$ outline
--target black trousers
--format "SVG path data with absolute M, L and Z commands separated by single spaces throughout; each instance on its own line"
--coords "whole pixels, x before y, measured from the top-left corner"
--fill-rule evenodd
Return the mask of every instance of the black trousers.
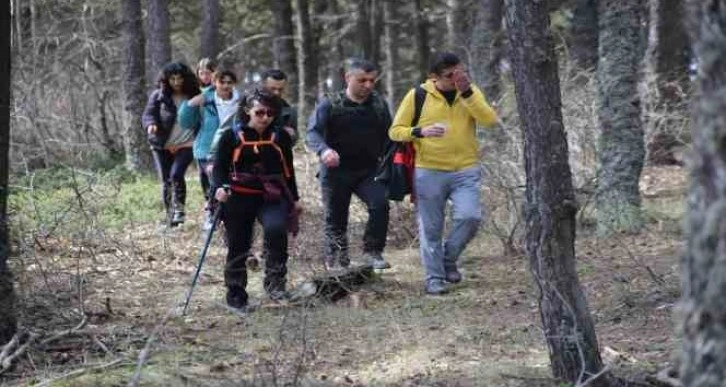
M 331 262 L 337 259 L 342 265 L 349 264 L 347 231 L 349 218 L 349 208 L 353 193 L 366 205 L 368 212 L 368 218 L 363 239 L 364 253 L 381 253 L 385 247 L 389 220 L 389 207 L 384 185 L 374 180 L 375 170 L 360 170 L 354 171 L 335 168 L 328 169 L 323 168 L 320 174 L 323 202 L 325 209 L 325 235 L 326 243 L 325 260 Z
M 225 272 L 225 284 L 229 287 L 238 287 L 245 288 L 247 284 L 247 275 L 246 260 L 249 255 L 253 240 L 253 227 L 256 220 L 262 225 L 264 232 L 264 245 L 265 271 L 264 288 L 268 291 L 285 289 L 286 265 L 288 257 L 288 245 L 287 230 L 288 214 L 291 204 L 283 199 L 277 203 L 265 203 L 261 195 L 242 195 L 233 193 L 223 206 L 222 218 L 225 224 L 227 244 L 228 248 Z
M 162 200 L 166 211 L 168 212 L 170 208 L 183 211 L 186 200 L 186 189 L 185 174 L 188 167 L 193 159 L 192 147 L 178 149 L 175 153 L 165 149 L 152 149 L 152 153 L 158 176 L 162 183 Z

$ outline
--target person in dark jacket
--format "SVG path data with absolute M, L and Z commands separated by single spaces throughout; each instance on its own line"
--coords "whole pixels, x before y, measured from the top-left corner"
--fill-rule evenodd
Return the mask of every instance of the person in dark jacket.
M 286 297 L 286 264 L 288 256 L 288 231 L 296 235 L 297 217 L 303 208 L 298 204 L 299 197 L 293 165 L 292 139 L 285 130 L 272 124 L 281 110 L 280 99 L 266 92 L 256 91 L 243 98 L 240 102 L 237 124 L 221 134 L 213 161 L 212 184 L 216 200 L 222 204 L 222 218 L 225 224 L 228 250 L 225 272 L 225 283 L 227 287 L 226 302 L 232 308 L 243 309 L 248 305 L 246 260 L 252 244 L 254 222 L 258 219 L 264 231 L 264 242 L 265 270 L 264 287 L 270 298 L 277 301 Z
M 369 61 L 361 59 L 347 60 L 345 72 L 346 88 L 321 100 L 309 120 L 306 141 L 308 148 L 320 158 L 319 178 L 321 182 L 323 201 L 325 209 L 325 233 L 326 239 L 325 264 L 327 269 L 338 269 L 349 265 L 347 229 L 350 205 L 352 194 L 358 196 L 367 206 L 369 216 L 363 240 L 364 259 L 376 269 L 383 269 L 391 267 L 381 255 L 385 246 L 389 219 L 389 210 L 385 186 L 374 179 L 378 164 L 389 142 L 387 132 L 391 122 L 391 115 L 383 99 L 373 90 L 378 74 L 377 68 Z
M 148 140 L 151 147 L 156 169 L 162 184 L 162 200 L 165 210 L 167 224 L 172 227 L 184 222 L 185 218 L 186 187 L 185 176 L 186 171 L 193 158 L 192 147 L 194 140 L 196 128 L 190 127 L 181 127 L 177 119 L 177 111 L 191 98 L 200 93 L 196 76 L 188 66 L 179 62 L 173 62 L 164 66 L 158 79 L 158 88 L 151 93 L 142 117 L 142 123 L 147 132 Z
M 296 109 L 289 104 L 284 98 L 288 82 L 287 75 L 282 71 L 278 69 L 268 69 L 261 74 L 261 80 L 260 84 L 262 89 L 280 98 L 283 105 L 279 115 L 276 119 L 275 124 L 283 127 L 291 136 L 295 144 L 299 137 L 297 126 L 297 121 L 298 117 Z

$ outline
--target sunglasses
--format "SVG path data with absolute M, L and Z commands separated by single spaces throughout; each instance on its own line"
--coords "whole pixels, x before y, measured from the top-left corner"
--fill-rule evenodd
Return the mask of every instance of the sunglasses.
M 272 118 L 276 116 L 275 112 L 272 110 L 264 109 L 260 109 L 250 113 L 259 118 L 261 118 L 265 116 Z

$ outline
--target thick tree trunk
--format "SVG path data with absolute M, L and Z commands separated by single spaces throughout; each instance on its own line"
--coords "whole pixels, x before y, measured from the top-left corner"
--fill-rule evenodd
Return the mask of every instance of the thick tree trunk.
M 202 20 L 200 45 L 200 53 L 201 57 L 215 58 L 219 52 L 220 42 L 219 26 L 220 22 L 220 9 L 219 0 L 203 0 L 202 5 Z
M 500 65 L 504 54 L 503 45 L 504 38 L 502 28 L 503 0 L 483 0 L 478 2 L 475 9 L 476 17 L 472 27 L 472 34 L 469 47 L 470 58 L 470 64 L 469 68 L 476 83 L 482 86 L 487 97 L 487 100 L 495 102 L 501 98 L 501 84 Z
M 356 54 L 361 57 L 366 59 L 371 60 L 373 53 L 373 40 L 371 28 L 371 0 L 358 0 L 356 8 L 356 23 L 357 49 Z
M 429 35 L 429 24 L 422 4 L 422 0 L 414 0 L 414 18 L 415 32 L 416 36 L 415 39 L 418 62 L 418 67 L 421 74 L 419 81 L 427 78 L 430 54 Z
M 682 261 L 682 298 L 681 302 L 683 339 L 681 359 L 681 380 L 685 386 L 714 387 L 723 386 L 726 379 L 726 299 L 724 295 L 726 287 L 726 141 L 726 122 L 723 117 L 726 105 L 726 0 L 703 0 L 690 3 L 690 27 L 695 54 L 699 64 L 696 98 L 693 113 L 694 154 L 691 169 L 691 184 L 689 192 L 689 211 L 686 230 L 687 244 Z
M 571 22 L 570 37 L 570 51 L 575 70 L 593 70 L 597 67 L 598 55 L 598 7 L 597 0 L 576 0 Z
M 141 0 L 122 0 L 123 30 L 125 45 L 125 65 L 123 71 L 123 85 L 125 124 L 124 143 L 126 155 L 126 167 L 131 170 L 136 171 L 150 166 L 150 153 L 147 148 L 145 138 L 145 133 L 142 127 L 141 118 L 145 104 L 144 57 L 144 39 L 141 6 Z
M 599 16 L 600 34 L 599 42 L 600 46 L 597 74 L 598 87 L 598 116 L 600 124 L 598 183 L 596 197 L 597 220 L 599 233 L 606 234 L 616 232 L 633 232 L 642 228 L 643 222 L 640 206 L 641 202 L 638 185 L 645 157 L 644 138 L 641 116 L 641 106 L 638 88 L 639 73 L 642 58 L 640 21 L 644 10 L 643 5 L 636 1 L 600 0 Z
M 689 92 L 689 80 L 687 74 L 687 69 L 689 61 L 689 46 L 688 37 L 685 30 L 683 17 L 684 9 L 683 0 L 650 0 L 650 34 L 648 56 L 651 70 L 654 76 L 653 80 L 655 89 L 648 94 L 652 97 L 650 103 L 656 112 L 650 118 L 649 126 L 654 132 L 649 136 L 650 140 L 648 144 L 648 161 L 654 165 L 677 164 L 681 162 L 674 156 L 674 150 L 680 143 L 678 136 L 681 122 L 673 115 L 680 116 L 686 114 L 685 97 Z
M 296 100 L 298 98 L 297 83 L 298 83 L 293 20 L 293 12 L 291 0 L 272 0 L 271 4 L 273 15 L 273 21 L 274 35 L 273 44 L 274 66 L 280 69 L 286 73 L 288 77 L 288 95 Z
M 7 263 L 11 249 L 8 233 L 7 202 L 8 192 L 9 156 L 11 81 L 11 31 L 10 3 L 6 0 L 0 8 L 0 346 L 10 341 L 16 330 L 15 307 L 12 279 Z
M 307 118 L 314 106 L 317 95 L 317 68 L 315 58 L 314 45 L 307 0 L 294 0 L 297 29 L 297 40 L 296 38 L 298 72 L 299 76 L 299 105 L 298 109 L 301 119 Z
M 384 26 L 384 36 L 385 60 L 383 68 L 383 72 L 385 76 L 385 84 L 387 101 L 392 110 L 394 110 L 401 98 L 401 88 L 397 85 L 399 61 L 398 43 L 397 38 L 398 34 L 399 12 L 399 2 L 395 0 L 383 0 Z
M 384 18 L 383 5 L 384 0 L 371 0 L 371 53 L 369 59 L 378 66 L 380 66 L 381 56 L 381 49 L 382 43 Z M 381 86 L 381 83 L 377 84 Z
M 531 270 L 539 289 L 539 305 L 553 373 L 556 378 L 575 383 L 583 381 L 601 372 L 603 368 L 594 327 L 575 267 L 575 254 L 574 250 L 577 208 L 568 159 L 568 147 L 562 118 L 559 79 L 554 44 L 549 33 L 549 19 L 545 2 L 534 2 L 530 0 L 506 0 L 506 19 L 511 49 L 511 58 L 518 108 L 523 128 L 526 181 L 525 217 L 526 221 L 526 248 Z M 591 382 L 592 386 L 608 386 L 608 375 L 602 375 Z
M 147 45 L 147 52 L 149 56 L 149 64 L 147 68 L 147 77 L 150 88 L 154 88 L 159 72 L 163 66 L 171 61 L 172 53 L 170 30 L 170 20 L 169 11 L 166 0 L 147 0 L 147 24 L 148 28 Z
M 447 32 L 447 43 L 448 49 L 462 58 L 467 58 L 467 48 L 470 40 L 469 19 L 470 9 L 474 5 L 465 0 L 446 0 L 447 8 L 446 18 Z

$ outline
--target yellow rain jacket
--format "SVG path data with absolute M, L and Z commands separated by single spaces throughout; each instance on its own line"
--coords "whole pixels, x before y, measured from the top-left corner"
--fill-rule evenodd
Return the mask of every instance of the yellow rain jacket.
M 437 123 L 443 123 L 448 128 L 443 137 L 429 137 L 419 138 L 413 136 L 411 124 L 414 113 L 414 99 L 415 89 L 410 90 L 403 99 L 395 115 L 392 126 L 389 130 L 389 137 L 395 141 L 412 141 L 416 152 L 415 163 L 416 168 L 422 168 L 446 171 L 455 171 L 465 169 L 473 166 L 479 162 L 478 151 L 479 145 L 476 133 L 476 122 L 487 127 L 493 127 L 498 121 L 496 113 L 486 101 L 482 91 L 474 85 L 471 86 L 472 94 L 465 98 L 458 91 L 452 106 L 448 104 L 445 98 L 436 88 L 432 80 L 428 80 L 422 86 L 427 93 L 421 112 L 417 127 L 422 128 Z

